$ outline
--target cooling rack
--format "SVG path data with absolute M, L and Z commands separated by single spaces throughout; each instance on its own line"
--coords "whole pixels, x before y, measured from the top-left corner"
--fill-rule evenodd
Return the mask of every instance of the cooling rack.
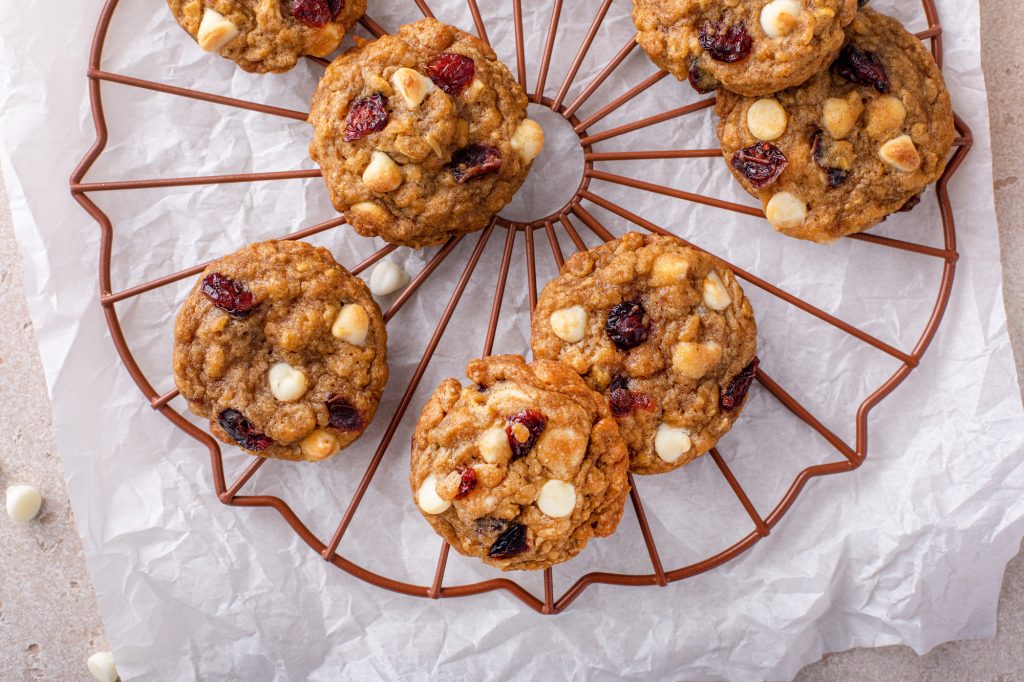
M 377 574 L 343 556 L 340 545 L 385 455 L 483 252 L 495 233 L 505 229 L 504 245 L 482 354 L 491 353 L 515 243 L 523 239 L 531 311 L 537 300 L 536 250 L 545 238 L 557 266 L 564 262 L 558 235 L 565 234 L 577 249 L 586 249 L 577 225 L 606 241 L 614 236 L 586 207 L 598 206 L 643 230 L 660 234 L 673 233 L 591 190 L 594 179 L 675 199 L 763 218 L 759 209 L 599 170 L 595 163 L 635 160 L 700 158 L 720 156 L 719 149 L 597 151 L 601 142 L 713 106 L 713 97 L 598 132 L 590 132 L 597 124 L 669 74 L 659 70 L 581 120 L 577 112 L 638 46 L 632 36 L 572 100 L 567 96 L 614 0 L 602 1 L 558 90 L 549 89 L 547 81 L 564 0 L 553 0 L 547 32 L 532 90 L 527 80 L 522 0 L 512 0 L 515 41 L 515 73 L 532 103 L 548 107 L 571 123 L 583 150 L 584 172 L 572 198 L 560 209 L 543 218 L 525 222 L 497 217 L 477 235 L 453 237 L 433 256 L 386 311 L 387 322 L 443 264 L 459 242 L 466 237 L 477 241 L 394 412 L 376 416 L 389 422 L 332 536 L 316 537 L 286 502 L 277 496 L 241 494 L 251 477 L 271 460 L 256 457 L 229 485 L 219 443 L 172 406 L 177 390 L 159 394 L 136 361 L 123 333 L 116 304 L 202 272 L 205 262 L 120 291 L 112 288 L 111 265 L 115 225 L 90 197 L 91 193 L 319 177 L 319 169 L 206 176 L 84 182 L 85 176 L 107 146 L 108 132 L 103 108 L 102 83 L 112 83 L 305 122 L 306 113 L 108 72 L 101 67 L 104 44 L 119 1 L 108 0 L 101 12 L 93 40 L 87 76 L 96 140 L 70 178 L 71 194 L 101 228 L 99 263 L 100 300 L 114 347 L 151 407 L 209 450 L 214 487 L 222 503 L 237 507 L 266 507 L 276 510 L 296 534 L 325 560 L 361 580 L 392 591 L 431 599 L 457 597 L 504 590 L 541 614 L 561 613 L 591 585 L 665 586 L 723 565 L 766 537 L 792 506 L 810 479 L 852 471 L 864 463 L 868 450 L 868 414 L 914 370 L 927 350 L 943 316 L 951 291 L 958 256 L 953 212 L 946 187 L 971 147 L 972 133 L 962 119 L 955 117 L 957 133 L 953 154 L 936 187 L 943 247 L 934 247 L 872 234 L 859 234 L 848 237 L 942 261 L 943 269 L 931 314 L 914 348 L 906 352 L 726 261 L 739 278 L 899 361 L 899 368 L 862 401 L 855 414 L 855 442 L 851 446 L 818 420 L 807 407 L 788 393 L 761 367 L 756 371 L 759 384 L 838 452 L 839 460 L 803 468 L 767 515 L 761 515 L 717 448 L 709 454 L 750 519 L 751 530 L 728 548 L 694 563 L 666 570 L 662 562 L 639 494 L 631 478 L 631 500 L 650 561 L 649 574 L 589 572 L 555 597 L 553 569 L 544 570 L 542 598 L 506 576 L 453 586 L 444 584 L 449 545 L 441 544 L 431 585 L 416 585 Z M 929 43 L 936 62 L 942 66 L 942 30 L 933 0 L 921 0 L 928 28 L 916 35 Z M 280 237 L 299 240 L 344 225 L 343 216 Z M 476 35 L 488 42 L 487 29 L 476 0 L 467 0 Z M 399 247 L 386 246 L 350 269 L 357 275 Z M 385 35 L 385 29 L 367 15 L 359 23 L 374 36 Z M 423 16 L 434 16 L 426 0 L 413 0 Z M 395 457 L 407 456 L 402 448 L 396 448 Z M 312 58 L 325 67 L 327 60 Z

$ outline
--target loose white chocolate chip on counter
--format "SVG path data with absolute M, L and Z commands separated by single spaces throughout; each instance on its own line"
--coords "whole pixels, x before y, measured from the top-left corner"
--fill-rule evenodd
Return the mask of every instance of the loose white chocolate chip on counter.
M 775 98 L 764 98 L 756 101 L 748 108 L 746 117 L 748 130 L 755 137 L 760 140 L 773 141 L 779 138 L 785 133 L 788 123 L 788 117 L 785 110 Z
M 299 399 L 304 395 L 308 387 L 307 378 L 303 372 L 295 369 L 285 362 L 278 362 L 271 366 L 268 372 L 268 381 L 271 392 L 277 401 L 286 402 L 291 402 Z
M 432 81 L 415 70 L 403 67 L 396 70 L 391 77 L 391 82 L 396 92 L 400 94 L 410 108 L 418 108 L 427 95 L 434 91 L 436 87 Z
M 417 492 L 417 504 L 423 512 L 430 514 L 439 514 L 444 512 L 451 506 L 450 502 L 441 498 L 438 494 L 436 488 L 437 480 L 435 474 L 429 474 L 420 486 Z
M 893 167 L 902 172 L 914 172 L 920 167 L 921 159 L 912 139 L 909 135 L 903 135 L 890 140 L 882 145 L 879 151 L 879 157 Z
M 206 6 L 197 34 L 197 42 L 202 49 L 209 52 L 217 52 L 240 34 L 239 28 L 214 9 Z
M 830 98 L 825 100 L 822 111 L 822 125 L 834 139 L 841 140 L 849 136 L 853 131 L 860 117 L 865 109 L 858 91 L 851 91 L 846 98 Z
M 334 322 L 331 331 L 333 336 L 348 343 L 359 346 L 364 346 L 368 334 L 369 322 L 369 317 L 365 310 L 359 304 L 353 303 L 343 305 Z
M 379 151 L 372 151 L 371 160 L 363 172 L 362 179 L 367 188 L 376 192 L 389 192 L 399 187 L 404 180 L 399 166 L 387 153 Z
M 569 308 L 565 308 L 554 311 L 549 318 L 550 325 L 556 336 L 569 343 L 577 343 L 584 338 L 589 315 L 583 307 L 577 305 Z
M 760 22 L 763 30 L 770 37 L 775 38 L 789 34 L 795 27 L 804 10 L 802 4 L 796 0 L 772 0 L 761 9 Z
M 119 676 L 114 663 L 112 652 L 96 652 L 87 659 L 87 666 L 92 676 L 99 682 L 117 682 Z
M 691 440 L 688 433 L 684 429 L 671 426 L 665 423 L 661 423 L 657 430 L 654 443 L 655 451 L 659 458 L 668 463 L 673 463 L 677 461 L 691 449 Z
M 42 500 L 41 494 L 35 487 L 28 485 L 15 485 L 7 488 L 6 499 L 6 510 L 9 516 L 16 522 L 23 523 L 30 521 L 35 518 L 41 508 Z
M 399 266 L 389 259 L 383 259 L 372 271 L 369 282 L 370 291 L 375 296 L 382 296 L 390 294 L 406 286 L 411 277 Z
M 339 442 L 333 435 L 326 431 L 321 429 L 317 429 L 300 441 L 300 448 L 304 455 L 311 459 L 317 460 L 321 460 L 333 455 L 339 450 Z
M 663 253 L 657 257 L 652 267 L 650 283 L 653 287 L 666 286 L 684 280 L 688 274 L 689 266 L 687 259 L 680 254 L 672 253 Z
M 782 191 L 772 196 L 765 209 L 766 219 L 777 229 L 794 229 L 800 227 L 807 217 L 807 206 L 801 199 L 789 192 Z
M 722 355 L 722 347 L 716 342 L 698 343 L 682 341 L 673 348 L 672 361 L 673 370 L 682 377 L 695 380 L 703 377 L 713 367 L 720 362 Z
M 571 515 L 575 507 L 576 501 L 576 494 L 574 485 L 568 482 L 551 479 L 542 486 L 537 496 L 536 503 L 541 512 L 551 518 L 563 518 Z
M 518 126 L 509 141 L 512 147 L 524 161 L 529 162 L 536 158 L 543 151 L 545 135 L 542 127 L 535 121 L 531 119 L 524 119 Z
M 494 427 L 483 432 L 478 439 L 477 445 L 483 459 L 489 464 L 498 464 L 506 462 L 511 458 L 512 454 L 511 448 L 508 441 L 508 437 L 504 429 Z
M 712 269 L 705 278 L 702 284 L 702 298 L 705 305 L 710 308 L 716 311 L 721 311 L 728 307 L 731 303 L 731 298 L 725 285 L 718 273 Z

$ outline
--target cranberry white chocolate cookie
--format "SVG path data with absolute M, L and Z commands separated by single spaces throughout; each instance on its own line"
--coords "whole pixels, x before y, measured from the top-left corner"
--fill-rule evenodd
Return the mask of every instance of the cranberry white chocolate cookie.
M 243 69 L 250 72 L 285 72 L 292 68 L 300 57 L 306 55 L 325 57 L 338 47 L 346 34 L 365 12 L 367 0 L 168 0 L 168 4 L 176 20 L 197 42 L 202 49 L 235 61 Z
M 537 303 L 532 326 L 532 350 L 536 358 L 562 361 L 581 375 L 590 387 L 604 395 L 630 452 L 631 471 L 641 474 L 663 473 L 678 468 L 710 450 L 729 429 L 740 414 L 756 370 L 756 327 L 752 308 L 730 269 L 711 255 L 696 250 L 671 237 L 628 233 L 619 239 L 575 255 L 566 261 L 559 275 L 545 287 Z
M 896 20 L 866 8 L 861 10 L 847 29 L 848 42 L 836 62 L 803 85 L 758 100 L 720 92 L 716 108 L 720 120 L 718 134 L 726 162 L 743 187 L 762 202 L 768 220 L 776 230 L 790 236 L 822 243 L 871 228 L 894 211 L 911 209 L 918 201 L 918 194 L 942 175 L 955 134 L 950 98 L 940 72 L 928 50 Z
M 681 80 L 687 80 L 699 92 L 709 92 L 719 87 L 745 95 L 769 94 L 804 82 L 835 57 L 843 43 L 845 26 L 851 22 L 857 9 L 857 0 L 634 0 L 633 19 L 638 30 L 637 41 L 655 64 Z
M 326 249 L 295 241 L 269 241 L 250 245 L 209 265 L 190 292 L 177 317 L 174 334 L 173 363 L 175 383 L 193 413 L 209 419 L 212 434 L 255 455 L 291 460 L 323 460 L 356 441 L 372 420 L 388 376 L 386 352 L 387 339 L 381 313 L 364 283 L 340 266 Z
M 309 153 L 321 168 L 334 207 L 364 236 L 379 236 L 389 242 L 417 247 L 440 243 L 449 237 L 483 228 L 521 186 L 544 143 L 541 126 L 526 117 L 527 99 L 522 89 L 487 44 L 473 36 L 432 19 L 424 19 L 372 42 L 363 42 L 334 61 L 324 75 L 314 95 L 309 119 L 315 130 Z
M 417 507 L 435 530 L 457 551 L 502 569 L 542 569 L 569 559 L 581 552 L 591 537 L 609 536 L 617 528 L 628 492 L 628 453 L 604 399 L 587 387 L 577 374 L 561 363 L 543 360 L 527 364 L 520 355 L 503 355 L 470 361 L 466 371 L 471 383 L 464 387 L 453 377 L 442 382 L 422 411 L 412 441 L 410 484 Z

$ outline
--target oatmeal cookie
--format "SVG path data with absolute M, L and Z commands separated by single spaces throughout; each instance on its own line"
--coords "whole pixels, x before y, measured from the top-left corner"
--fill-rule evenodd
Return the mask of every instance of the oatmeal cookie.
M 210 430 L 217 438 L 259 456 L 293 460 L 323 460 L 355 441 L 371 422 L 387 379 L 386 334 L 381 313 L 364 283 L 340 266 L 326 249 L 295 241 L 269 241 L 253 244 L 210 264 L 188 295 L 178 315 L 174 329 L 173 368 L 176 385 L 193 413 L 210 419 Z
M 363 42 L 334 61 L 324 75 L 314 95 L 309 119 L 315 130 L 309 153 L 320 166 L 334 206 L 362 236 L 379 236 L 388 242 L 419 247 L 443 242 L 451 236 L 482 229 L 520 187 L 543 144 L 543 132 L 537 123 L 526 118 L 527 99 L 522 89 L 487 44 L 473 36 L 432 19 L 424 19 L 372 42 Z
M 416 504 L 429 523 L 457 551 L 502 569 L 542 569 L 569 559 L 582 551 L 590 538 L 612 535 L 621 517 L 629 488 L 627 475 L 628 453 L 603 398 L 589 389 L 576 373 L 561 363 L 543 360 L 527 364 L 520 355 L 503 355 L 470 361 L 466 374 L 473 383 L 464 387 L 453 377 L 442 382 L 424 408 L 413 435 L 410 482 Z
M 741 411 L 756 368 L 756 326 L 752 308 L 730 269 L 711 255 L 692 249 L 671 237 L 628 233 L 619 239 L 568 258 L 558 276 L 546 285 L 537 304 L 532 323 L 532 349 L 535 357 L 562 361 L 581 375 L 592 389 L 604 394 L 630 452 L 630 471 L 641 474 L 663 473 L 678 468 L 708 451 L 731 427 Z
M 852 21 L 857 9 L 857 0 L 634 0 L 633 19 L 638 30 L 637 41 L 654 63 L 680 80 L 686 79 L 699 92 L 709 92 L 720 86 L 727 90 L 750 96 L 769 94 L 804 82 L 835 58 L 844 41 L 844 27 Z
M 303 55 L 325 57 L 338 47 L 346 34 L 365 12 L 367 0 L 168 0 L 168 4 L 176 20 L 197 42 L 202 49 L 216 53 L 235 62 L 245 71 L 263 73 L 289 71 Z
M 716 108 L 720 120 L 718 134 L 725 161 L 746 190 L 761 200 L 768 220 L 776 230 L 793 237 L 822 243 L 871 228 L 892 212 L 914 207 L 921 192 L 942 175 L 955 134 L 953 112 L 943 78 L 929 51 L 897 21 L 865 7 L 846 30 L 849 41 L 834 64 L 803 85 L 758 100 L 720 92 Z

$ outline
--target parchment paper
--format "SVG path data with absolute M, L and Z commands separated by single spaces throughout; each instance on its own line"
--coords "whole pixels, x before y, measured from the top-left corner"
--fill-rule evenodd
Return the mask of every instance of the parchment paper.
M 115 354 L 99 307 L 96 274 L 100 229 L 69 197 L 65 178 L 93 140 L 85 77 L 88 47 L 101 2 L 63 4 L 59 21 L 40 20 L 40 3 L 0 4 L 3 167 L 26 264 L 26 285 L 55 412 L 54 421 L 79 528 L 118 666 L 126 679 L 211 679 L 272 680 L 518 678 L 524 679 L 787 678 L 825 652 L 867 645 L 908 644 L 921 653 L 947 640 L 993 636 L 1002 571 L 1024 534 L 1024 421 L 1006 329 L 992 195 L 986 96 L 979 64 L 977 4 L 939 1 L 945 32 L 945 72 L 956 109 L 974 130 L 975 148 L 951 185 L 961 257 L 946 318 L 920 368 L 870 416 L 870 459 L 857 472 L 813 481 L 771 537 L 724 567 L 664 589 L 591 587 L 560 617 L 541 617 L 503 593 L 437 602 L 402 596 L 364 584 L 320 560 L 272 511 L 225 508 L 213 493 L 207 453 L 148 407 Z M 596 182 L 591 188 L 903 350 L 911 350 L 931 312 L 942 261 L 848 239 L 824 248 L 779 236 L 759 220 Z M 92 194 L 115 223 L 113 287 L 120 290 L 333 215 L 320 179 Z M 87 181 L 309 168 L 305 123 L 104 83 L 110 141 Z M 505 232 L 496 231 L 340 549 L 349 559 L 400 580 L 429 585 L 440 542 L 415 511 L 406 483 L 410 424 L 431 389 L 480 351 Z M 766 370 L 848 443 L 853 441 L 854 410 L 897 366 L 897 361 L 747 284 L 758 317 L 760 355 Z M 479 235 L 468 237 L 389 326 L 392 377 L 379 417 L 357 446 L 322 465 L 267 463 L 243 492 L 280 494 L 321 539 L 332 533 Z M 121 3 L 108 39 L 103 69 L 305 111 L 320 68 L 306 62 L 285 76 L 252 76 L 197 49 L 157 1 Z M 709 457 L 670 475 L 637 479 L 665 567 L 682 566 L 724 549 L 751 531 L 751 524 Z M 740 424 L 721 443 L 721 451 L 762 515 L 768 513 L 799 470 L 838 454 L 762 389 L 756 387 Z M 190 281 L 121 302 L 117 310 L 134 355 L 159 392 L 168 389 L 172 318 Z M 606 170 L 750 205 L 719 159 L 604 164 Z M 628 507 L 618 533 L 554 572 L 557 595 L 588 570 L 651 572 L 633 513 Z M 598 145 L 598 150 L 715 146 L 712 113 L 704 111 Z M 528 351 L 528 318 L 522 244 L 518 243 L 494 352 Z M 565 4 L 546 92 L 556 92 L 600 3 L 580 0 Z M 614 3 L 568 97 L 573 99 L 632 34 L 628 1 Z M 667 78 L 590 129 L 595 132 L 697 100 L 689 89 Z M 942 242 L 933 190 L 915 211 L 890 218 L 875 233 L 938 246 Z M 655 70 L 638 49 L 579 112 L 584 118 Z M 548 2 L 525 2 L 529 86 L 533 87 L 550 11 Z M 510 3 L 480 3 L 497 51 L 515 69 Z M 349 267 L 382 245 L 341 229 L 316 237 Z M 412 2 L 371 2 L 371 16 L 388 28 L 419 18 Z M 451 553 L 445 585 L 495 576 L 495 571 Z M 463 2 L 431 0 L 439 18 L 468 29 L 473 25 Z M 926 25 L 914 2 L 875 1 L 918 31 Z M 538 206 L 568 182 L 529 183 L 518 203 Z M 555 272 L 543 235 L 537 235 L 540 284 Z M 401 250 L 394 257 L 415 273 L 431 254 Z M 225 447 L 228 476 L 239 473 L 249 458 Z M 588 210 L 618 234 L 624 222 L 588 204 Z M 513 576 L 542 596 L 540 575 Z M 552 127 L 549 151 L 570 146 Z

